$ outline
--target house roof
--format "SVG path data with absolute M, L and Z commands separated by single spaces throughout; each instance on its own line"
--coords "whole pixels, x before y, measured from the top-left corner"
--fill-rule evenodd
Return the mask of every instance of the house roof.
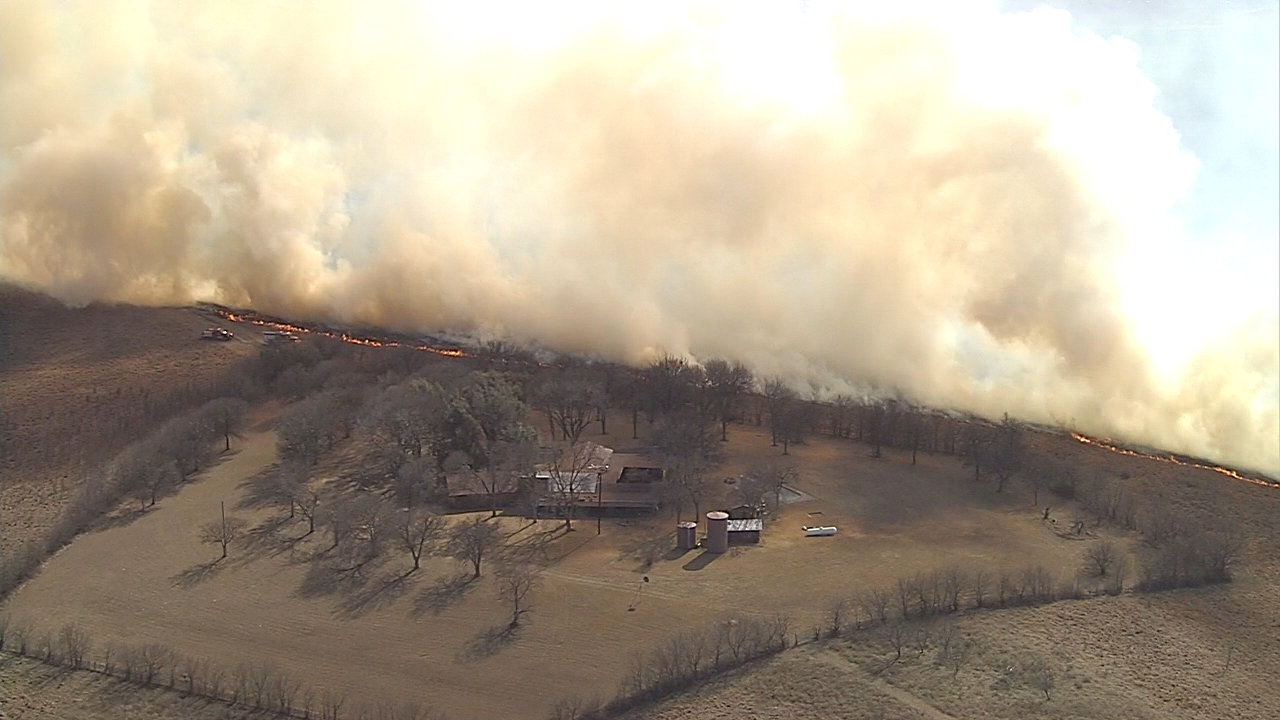
M 567 494 L 597 493 L 600 482 L 600 474 L 596 472 L 563 473 L 553 471 L 545 473 L 548 485 L 548 490 L 553 493 Z M 542 477 L 544 473 L 539 473 L 538 477 Z

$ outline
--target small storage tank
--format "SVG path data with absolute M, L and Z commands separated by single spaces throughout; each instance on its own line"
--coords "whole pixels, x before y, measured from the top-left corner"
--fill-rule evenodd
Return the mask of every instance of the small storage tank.
M 677 524 L 677 548 L 681 551 L 686 551 L 694 549 L 697 544 L 697 523 L 693 522 L 682 522 Z
M 718 511 L 707 512 L 707 536 L 706 551 L 713 553 L 725 553 L 728 549 L 728 523 L 729 517 L 727 513 Z

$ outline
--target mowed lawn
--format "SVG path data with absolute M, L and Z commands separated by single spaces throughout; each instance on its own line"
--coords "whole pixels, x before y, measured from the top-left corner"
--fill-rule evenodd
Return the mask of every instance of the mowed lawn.
M 920 456 L 918 466 L 898 454 L 875 460 L 857 443 L 819 439 L 792 450 L 800 471 L 799 487 L 816 499 L 789 506 L 766 530 L 763 543 L 708 560 L 697 551 L 645 566 L 636 548 L 673 531 L 674 518 L 606 523 L 598 537 L 594 521 L 581 521 L 549 547 L 550 565 L 533 597 L 533 610 L 514 637 L 497 636 L 509 617 L 489 576 L 467 585 L 447 585 L 462 569 L 452 559 L 432 558 L 419 571 L 397 581 L 411 565 L 406 554 L 395 552 L 362 588 L 327 585 L 305 558 L 329 545 L 325 536 L 270 550 L 233 547 L 230 559 L 208 567 L 219 551 L 198 541 L 198 526 L 217 518 L 221 501 L 231 512 L 240 500 L 243 481 L 276 462 L 274 433 L 252 433 L 202 479 L 131 522 L 84 535 L 49 561 L 38 576 L 15 593 L 3 608 L 10 616 L 52 629 L 73 621 L 90 630 L 97 644 L 163 642 L 188 655 L 207 657 L 229 666 L 266 660 L 317 688 L 347 689 L 352 699 L 419 700 L 459 718 L 542 718 L 560 697 L 578 693 L 611 695 L 635 654 L 678 632 L 732 613 L 788 613 L 801 636 L 821 620 L 831 600 L 934 568 L 1017 569 L 1040 563 L 1059 577 L 1075 572 L 1087 543 L 1058 537 L 1022 494 L 996 494 L 989 483 L 974 484 L 955 458 Z M 757 428 L 731 428 L 726 477 L 754 459 L 775 458 L 779 452 Z M 496 519 L 515 540 L 554 528 L 553 520 L 529 528 L 521 518 Z M 837 525 L 841 532 L 833 538 L 804 538 L 802 524 Z M 300 520 L 281 531 L 284 538 L 298 538 L 307 530 Z M 266 510 L 240 514 L 259 524 L 274 514 Z

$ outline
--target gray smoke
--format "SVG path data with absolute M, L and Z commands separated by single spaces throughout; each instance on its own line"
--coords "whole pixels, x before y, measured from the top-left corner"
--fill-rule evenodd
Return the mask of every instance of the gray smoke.
M 1137 69 L 1135 47 L 1076 30 L 1064 12 L 999 14 L 982 5 L 947 4 L 888 12 L 681 3 L 643 10 L 420 3 L 286 2 L 29 2 L 0 5 L 0 200 L 3 204 L 2 274 L 73 303 L 104 300 L 167 304 L 207 299 L 277 314 L 415 329 L 454 328 L 638 362 L 659 352 L 732 358 L 828 392 L 875 386 L 939 405 L 1050 422 L 1268 470 L 1280 469 L 1280 354 L 1274 310 L 1221 319 L 1238 327 L 1230 344 L 1200 351 L 1174 378 L 1153 370 L 1152 349 L 1135 330 L 1117 267 L 1133 235 L 1160 226 L 1196 173 L 1168 119 L 1153 109 L 1154 88 Z

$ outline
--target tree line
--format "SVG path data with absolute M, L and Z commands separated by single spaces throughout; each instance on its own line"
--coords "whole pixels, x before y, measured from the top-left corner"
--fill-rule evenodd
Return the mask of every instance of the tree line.
M 445 714 L 417 702 L 369 701 L 357 702 L 350 700 L 348 692 L 315 688 L 269 662 L 245 662 L 230 666 L 199 657 L 185 655 L 162 643 L 99 643 L 83 628 L 72 622 L 52 631 L 0 615 L 0 651 L 15 653 L 68 669 L 101 673 L 139 686 L 167 688 L 188 697 L 204 698 L 262 716 L 313 720 L 447 720 Z
M 12 560 L 0 569 L 0 598 L 4 597 L 34 573 L 44 559 L 69 542 L 106 512 L 128 497 L 137 500 L 139 511 L 154 506 L 158 498 L 175 491 L 202 469 L 221 451 L 230 448 L 231 438 L 241 430 L 247 408 L 246 402 L 238 398 L 219 398 L 165 422 L 148 437 L 126 449 L 109 466 L 87 474 L 77 486 L 71 499 L 53 526 L 44 536 L 30 540 L 12 555 Z

